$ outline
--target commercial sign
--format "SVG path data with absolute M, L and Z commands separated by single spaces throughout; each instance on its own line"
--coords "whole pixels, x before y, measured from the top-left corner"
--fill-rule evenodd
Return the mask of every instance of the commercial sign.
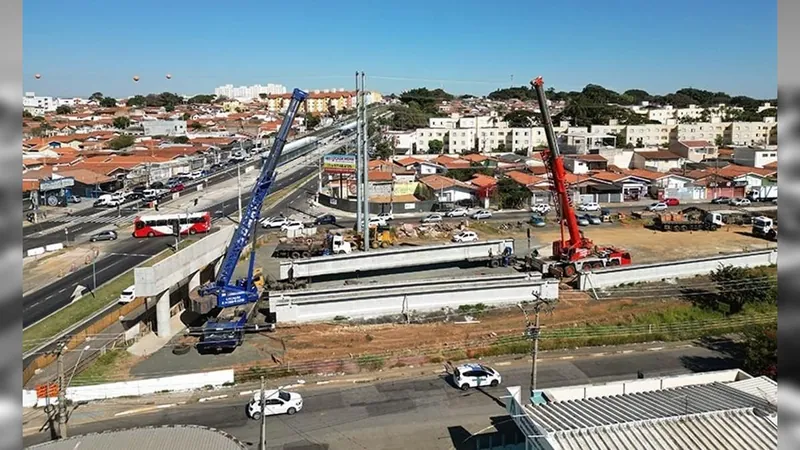
M 40 180 L 39 186 L 39 190 L 43 192 L 57 190 L 62 189 L 68 187 L 74 186 L 74 177 L 65 177 L 61 178 L 49 180 Z
M 356 155 L 334 154 L 330 154 L 323 157 L 323 170 L 327 173 L 355 173 L 356 169 Z

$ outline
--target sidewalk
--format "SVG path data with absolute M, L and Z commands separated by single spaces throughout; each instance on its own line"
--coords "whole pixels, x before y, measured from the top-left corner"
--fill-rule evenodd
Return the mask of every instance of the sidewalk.
M 170 333 L 166 336 L 158 336 L 155 332 L 151 331 L 140 338 L 134 343 L 126 350 L 133 355 L 142 357 L 150 355 L 156 352 L 162 348 L 175 336 L 181 333 L 186 327 L 180 319 L 182 313 L 178 313 L 170 318 Z

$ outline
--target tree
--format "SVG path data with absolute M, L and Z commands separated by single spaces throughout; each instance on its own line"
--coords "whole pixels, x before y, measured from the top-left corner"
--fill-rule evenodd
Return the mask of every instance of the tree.
M 428 151 L 429 154 L 439 154 L 442 152 L 443 148 L 444 145 L 442 141 L 437 139 L 434 139 L 429 141 L 428 146 L 429 146 Z
M 380 140 L 375 144 L 374 151 L 374 155 L 378 158 L 385 160 L 387 160 L 394 155 L 394 147 L 393 142 L 388 141 L 384 140 Z
M 201 94 L 191 97 L 188 101 L 188 103 L 193 104 L 209 104 L 214 101 L 215 95 L 209 94 Z
M 112 124 L 114 128 L 121 129 L 123 130 L 128 128 L 131 124 L 131 120 L 127 117 L 124 116 L 114 117 Z
M 220 97 L 216 97 L 213 101 L 213 103 L 220 104 L 225 103 L 231 101 L 231 100 L 229 97 L 225 96 L 218 96 Z
M 501 142 L 501 144 L 500 142 L 495 150 L 495 152 L 500 153 L 502 153 L 506 151 L 506 147 L 505 143 Z
M 166 112 L 172 112 L 175 110 L 175 106 L 171 104 L 166 104 L 164 107 Z
M 61 105 L 56 108 L 56 114 L 69 114 L 72 112 L 72 108 L 70 106 L 66 105 Z
M 521 128 L 534 126 L 531 124 L 538 124 L 540 121 L 539 114 L 532 111 L 524 110 L 516 110 L 511 112 L 510 112 L 504 116 L 504 121 L 508 122 L 510 127 L 516 127 Z
M 716 286 L 716 294 L 706 299 L 707 306 L 711 306 L 726 313 L 734 314 L 740 312 L 747 303 L 777 302 L 777 284 L 774 280 L 770 281 L 770 277 L 764 275 L 763 269 L 755 268 L 735 267 L 731 265 L 721 266 L 709 276 Z
M 717 135 L 714 142 L 717 147 L 719 147 L 723 146 L 724 142 L 724 139 L 722 135 Z
M 438 112 L 437 105 L 443 101 L 448 101 L 454 98 L 452 95 L 441 89 L 429 90 L 426 88 L 418 88 L 403 92 L 400 96 L 400 102 L 410 105 L 413 102 L 417 104 L 421 110 L 428 113 L 435 114 Z
M 497 100 L 499 101 L 515 99 L 522 100 L 528 100 L 535 99 L 535 92 L 530 87 L 524 86 L 515 87 L 499 89 L 489 93 L 487 97 L 492 100 Z
M 114 98 L 110 97 L 104 97 L 100 100 L 99 105 L 105 108 L 111 108 L 116 106 L 116 101 Z
M 190 139 L 186 136 L 177 136 L 172 139 L 173 144 L 174 143 L 181 144 L 185 144 L 189 143 Z
M 142 107 L 146 105 L 146 100 L 144 96 L 140 95 L 136 95 L 126 100 L 126 105 L 130 107 Z
M 104 97 L 104 95 L 100 92 L 94 92 L 94 93 L 90 95 L 89 100 L 91 101 L 100 102 Z
M 744 333 L 746 340 L 744 345 L 745 349 L 745 359 L 743 369 L 752 375 L 757 376 L 765 375 L 773 379 L 777 379 L 777 324 L 767 324 L 747 328 Z
M 27 110 L 23 110 L 22 117 L 25 118 L 32 118 L 33 116 L 31 112 Z
M 43 137 L 48 135 L 48 132 L 52 130 L 53 128 L 52 126 L 45 122 L 43 122 L 36 128 L 32 130 L 31 134 L 36 137 Z
M 518 209 L 523 208 L 530 198 L 532 194 L 526 187 L 507 177 L 504 177 L 498 181 L 496 193 L 497 200 L 501 209 Z
M 266 93 L 259 93 L 258 95 L 261 100 L 266 100 L 268 96 Z
M 191 117 L 191 116 L 188 112 L 184 112 L 181 119 L 185 121 L 190 119 Z
M 189 128 L 196 130 L 200 130 L 205 129 L 205 125 L 199 122 L 193 122 L 189 124 Z
M 398 130 L 414 130 L 418 128 L 425 128 L 428 124 L 428 118 L 433 115 L 424 112 L 420 109 L 418 104 L 414 103 L 408 106 L 393 106 L 389 109 L 392 113 L 391 118 L 391 128 Z
M 107 143 L 108 147 L 117 150 L 132 146 L 135 142 L 135 138 L 130 135 L 121 135 L 112 139 Z
M 310 114 L 305 117 L 305 124 L 307 128 L 312 129 L 316 128 L 320 123 L 321 122 L 321 118 L 319 116 Z

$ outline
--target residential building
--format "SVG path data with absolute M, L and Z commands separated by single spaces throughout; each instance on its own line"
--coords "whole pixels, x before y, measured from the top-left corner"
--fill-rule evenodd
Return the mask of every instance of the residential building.
M 594 124 L 590 126 L 590 132 L 595 135 L 611 135 L 618 136 L 622 135 L 627 125 L 618 124 L 618 120 L 614 119 L 610 119 L 608 124 L 604 125 L 594 125 Z M 620 142 L 616 142 L 616 146 L 624 146 L 624 143 Z
M 470 129 L 457 128 L 447 130 L 445 145 L 445 153 L 462 153 L 475 150 L 476 148 L 475 129 Z M 478 149 L 480 151 L 479 146 Z
M 509 139 L 510 147 L 509 149 L 507 145 L 507 149 L 516 153 L 521 153 L 523 150 L 527 155 L 533 153 L 534 149 L 541 147 L 546 146 L 546 138 L 544 130 L 544 127 L 531 127 L 529 128 L 511 128 L 512 132 L 512 137 Z
M 618 187 L 621 195 L 621 201 L 630 200 L 634 201 L 643 198 L 647 195 L 650 184 L 655 180 L 659 178 L 662 174 L 642 169 L 634 170 L 619 169 L 618 171 L 597 172 L 590 175 L 588 179 L 606 184 L 610 184 Z
M 243 86 L 235 87 L 231 84 L 221 86 L 214 89 L 214 94 L 218 96 L 223 96 L 234 99 L 254 99 L 259 98 L 260 94 L 272 95 L 279 94 L 283 94 L 287 93 L 286 87 L 278 84 L 269 83 L 263 86 L 259 84 L 248 86 Z
M 570 154 L 585 155 L 603 147 L 616 147 L 616 136 L 603 133 L 592 132 L 587 130 L 568 129 L 567 132 L 558 136 L 559 144 L 559 149 L 565 154 Z
M 671 140 L 688 141 L 707 141 L 714 144 L 720 140 L 724 141 L 727 131 L 731 124 L 728 122 L 715 121 L 713 122 L 701 122 L 690 124 L 677 124 L 673 129 L 671 136 Z
M 670 142 L 669 149 L 672 153 L 680 156 L 689 161 L 698 162 L 708 159 L 715 159 L 719 157 L 717 146 L 710 141 L 704 140 L 674 140 Z
M 664 173 L 674 169 L 682 168 L 684 158 L 672 152 L 664 150 L 658 150 L 656 151 L 645 151 L 635 152 L 632 159 L 632 166 L 636 169 L 641 169 Z
M 693 182 L 695 181 L 688 176 L 680 175 L 676 173 L 668 173 L 654 181 L 650 187 L 649 193 L 652 198 L 662 200 L 665 198 L 676 198 L 680 200 L 701 200 L 707 198 L 707 190 L 705 185 Z
M 413 151 L 415 140 L 415 131 L 386 131 L 384 135 L 386 139 L 393 143 L 396 155 L 409 155 L 413 153 Z
M 435 140 L 440 140 L 443 144 L 443 152 L 449 152 L 450 139 L 449 138 L 450 129 L 430 128 L 421 128 L 416 130 L 414 134 L 415 139 L 414 148 L 412 148 L 412 153 L 417 154 L 424 154 L 428 152 L 430 147 L 430 141 Z M 467 137 L 464 138 L 465 144 L 462 146 L 466 147 Z M 474 134 L 472 138 L 474 141 Z
M 586 174 L 592 171 L 605 171 L 608 166 L 608 161 L 602 156 L 598 154 L 587 154 L 583 155 L 566 155 L 563 159 L 565 168 L 574 174 Z
M 660 124 L 646 124 L 642 125 L 630 125 L 626 127 L 622 135 L 623 142 L 616 142 L 619 147 L 632 146 L 637 147 L 667 145 L 670 140 L 670 134 L 672 126 Z
M 337 112 L 347 109 L 351 110 L 355 108 L 356 104 L 356 98 L 355 91 L 349 91 L 342 89 L 309 90 L 308 96 L 301 108 L 303 112 L 314 114 L 328 114 L 331 110 Z M 265 101 L 268 111 L 273 112 L 280 112 L 285 111 L 291 100 L 291 93 L 273 94 L 268 95 Z M 365 95 L 365 103 L 370 104 L 382 101 L 381 93 L 376 92 L 367 92 Z
M 497 167 L 497 160 L 489 156 L 475 153 L 462 155 L 461 159 L 467 160 L 473 165 L 479 165 L 488 168 L 493 168 Z
M 777 382 L 763 376 L 755 378 L 740 370 L 734 369 L 657 378 L 637 379 L 599 384 L 563 387 L 536 391 L 532 402 L 526 389 L 518 386 L 508 387 L 507 412 L 518 428 L 519 433 L 504 439 L 503 445 L 519 444 L 514 448 L 537 449 L 639 449 L 664 450 L 678 448 L 705 450 L 746 447 L 759 450 L 776 449 L 778 444 Z
M 771 163 L 777 162 L 777 150 L 770 150 L 758 147 L 735 147 L 734 150 L 733 162 L 739 165 L 758 168 L 763 168 Z
M 773 131 L 777 124 L 774 118 L 768 116 L 765 121 L 759 122 L 733 122 L 726 131 L 725 138 L 725 143 L 735 145 L 745 146 L 756 145 L 767 145 L 772 142 L 771 138 Z
M 148 136 L 185 136 L 187 133 L 187 121 L 181 120 L 147 120 L 142 122 L 142 125 L 144 129 L 144 134 Z
M 429 196 L 434 198 L 441 203 L 452 203 L 462 201 L 470 200 L 474 198 L 478 188 L 471 184 L 462 182 L 457 180 L 439 175 L 429 175 L 419 178 L 418 181 L 427 189 Z
M 458 114 L 454 114 L 450 117 L 439 117 L 429 118 L 429 128 L 441 128 L 452 129 L 458 127 L 459 118 Z
M 747 189 L 768 185 L 773 185 L 776 183 L 777 169 L 767 168 L 759 168 L 743 166 L 735 164 L 730 164 L 719 169 L 712 169 L 715 173 L 723 177 L 732 179 L 735 185 L 746 186 Z

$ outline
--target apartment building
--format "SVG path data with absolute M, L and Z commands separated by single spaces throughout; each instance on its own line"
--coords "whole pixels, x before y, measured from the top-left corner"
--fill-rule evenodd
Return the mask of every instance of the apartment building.
M 730 126 L 729 122 L 714 121 L 712 122 L 703 122 L 691 124 L 679 124 L 674 126 L 671 135 L 671 140 L 688 141 L 707 141 L 713 143 L 717 143 L 718 139 L 724 141 L 727 130 Z
M 516 153 L 524 151 L 528 154 L 532 153 L 534 149 L 546 146 L 547 144 L 544 128 L 542 127 L 533 127 L 529 128 L 512 128 L 512 134 L 509 140 L 510 150 Z
M 622 142 L 617 142 L 617 145 L 623 147 L 629 144 L 635 146 L 655 146 L 662 145 L 666 146 L 670 140 L 670 136 L 673 126 L 669 126 L 664 124 L 645 124 L 643 125 L 628 125 L 622 133 Z
M 757 168 L 762 168 L 770 163 L 777 162 L 777 150 L 773 150 L 755 147 L 738 147 L 734 149 L 734 164 Z
M 331 90 L 311 90 L 302 108 L 303 112 L 314 114 L 320 114 L 327 113 L 332 109 L 336 112 L 346 109 L 354 109 L 356 106 L 356 98 L 355 91 L 347 91 L 343 89 Z M 269 112 L 280 112 L 285 110 L 288 106 L 291 100 L 291 93 L 279 94 L 268 95 L 265 101 Z M 366 104 L 370 104 L 382 101 L 381 93 L 376 92 L 368 92 L 364 95 Z
M 429 148 L 429 142 L 433 140 L 438 140 L 444 142 L 444 152 L 448 152 L 449 142 L 449 129 L 437 128 L 420 128 L 415 131 L 414 135 L 414 146 L 411 152 L 416 154 L 423 153 L 427 153 Z
M 602 147 L 616 147 L 616 136 L 587 130 L 586 129 L 570 128 L 567 132 L 558 136 L 559 146 L 563 153 L 568 154 L 586 155 Z
M 773 128 L 775 130 L 777 124 L 774 118 L 768 116 L 765 121 L 759 122 L 732 122 L 725 132 L 725 143 L 735 145 L 747 146 L 754 145 L 767 145 L 772 143 Z
M 447 136 L 446 151 L 448 153 L 462 153 L 468 151 L 474 150 L 476 146 L 476 131 L 472 129 L 457 128 L 448 130 Z M 479 145 L 482 143 L 478 143 L 478 150 L 482 152 L 492 150 L 485 150 Z M 481 130 L 481 132 L 485 132 L 485 130 Z
M 450 117 L 439 117 L 429 118 L 429 128 L 441 128 L 450 129 L 457 128 L 459 120 L 458 114 L 454 114 Z

